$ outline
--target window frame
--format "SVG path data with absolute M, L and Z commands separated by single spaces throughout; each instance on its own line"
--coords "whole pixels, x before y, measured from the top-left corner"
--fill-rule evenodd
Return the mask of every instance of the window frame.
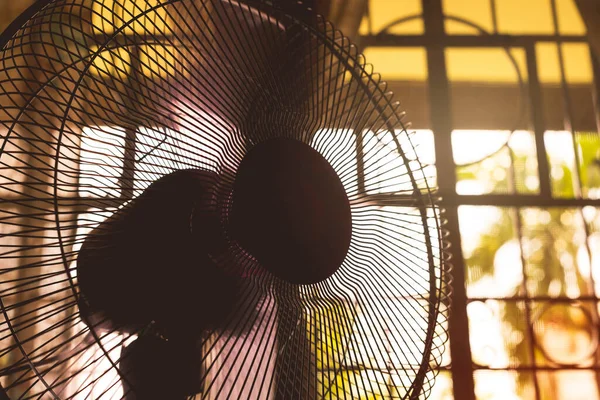
M 445 226 L 452 255 L 453 296 L 449 324 L 449 350 L 452 361 L 449 369 L 452 375 L 454 399 L 475 400 L 474 372 L 480 369 L 472 360 L 467 309 L 468 302 L 480 300 L 468 298 L 466 291 L 466 268 L 462 250 L 458 208 L 463 205 L 509 207 L 514 210 L 530 207 L 569 207 L 600 206 L 600 200 L 587 199 L 577 195 L 573 198 L 552 198 L 549 164 L 544 139 L 546 124 L 544 117 L 542 86 L 539 79 L 535 44 L 540 43 L 588 43 L 587 36 L 571 35 L 506 35 L 502 34 L 480 35 L 452 35 L 446 33 L 443 0 L 421 0 L 424 35 L 398 35 L 384 31 L 360 36 L 360 43 L 363 49 L 370 47 L 420 47 L 426 49 L 428 78 L 425 83 L 429 101 L 429 127 L 434 133 L 438 192 L 447 222 Z M 445 48 L 458 48 L 481 47 L 499 48 L 514 47 L 523 49 L 526 55 L 528 100 L 530 129 L 534 133 L 540 183 L 539 194 L 501 194 L 459 195 L 456 190 L 456 165 L 453 159 L 451 137 L 453 129 L 451 92 L 445 56 Z M 596 126 L 596 130 L 600 132 L 600 69 L 598 61 L 591 52 L 593 72 L 592 94 Z M 563 71 L 560 84 L 563 89 L 561 95 L 566 111 L 566 130 L 575 133 L 571 123 L 572 102 L 564 88 L 568 86 Z M 536 366 L 533 360 L 533 367 L 508 367 L 506 371 L 533 370 L 533 382 L 536 389 L 536 400 L 540 400 L 540 392 L 535 371 L 544 371 L 549 368 Z M 552 9 L 554 28 L 558 32 L 556 0 L 548 0 Z M 600 388 L 599 367 L 581 367 L 582 370 L 595 371 L 596 381 Z M 537 298 L 526 295 L 524 299 L 508 297 L 502 300 L 523 300 L 526 305 Z M 571 298 L 552 298 L 557 302 L 573 302 Z M 531 326 L 531 310 L 527 310 L 527 325 Z M 563 55 L 559 52 L 559 62 L 564 70 Z M 594 295 L 590 300 L 598 302 L 598 296 Z M 495 1 L 489 0 L 493 11 Z M 555 367 L 559 372 L 568 368 Z M 600 359 L 596 351 L 596 363 Z M 531 347 L 535 346 L 533 335 Z

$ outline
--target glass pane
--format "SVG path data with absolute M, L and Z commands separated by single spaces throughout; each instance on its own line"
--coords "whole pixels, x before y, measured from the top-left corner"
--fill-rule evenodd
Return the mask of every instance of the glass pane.
M 358 191 L 356 136 L 352 129 L 342 129 L 336 130 L 328 129 L 324 129 L 316 132 L 311 144 L 331 165 L 338 175 L 347 193 L 350 197 L 356 195 Z
M 521 259 L 521 251 L 513 222 L 512 210 L 507 208 L 475 206 L 461 206 L 458 211 L 463 253 L 467 270 L 467 295 L 472 298 L 499 297 L 509 297 L 518 293 L 523 281 L 523 273 Z
M 481 400 L 526 400 L 535 399 L 535 388 L 533 380 L 533 374 L 529 372 L 513 371 L 489 371 L 482 370 L 474 372 L 476 399 Z
M 348 398 L 360 400 L 383 400 L 389 398 L 389 389 L 388 385 L 390 381 L 390 376 L 379 371 L 371 370 L 347 371 L 342 371 L 335 372 L 327 372 L 317 373 L 317 378 L 319 383 L 318 390 L 318 399 L 329 400 Z
M 452 378 L 451 373 L 446 371 L 440 372 L 436 378 L 435 384 L 432 389 L 430 395 L 429 400 L 454 400 L 453 391 Z
M 596 133 L 576 133 L 574 139 L 571 133 L 564 131 L 547 131 L 544 136 L 551 174 L 552 192 L 554 197 L 565 198 L 579 197 L 595 199 L 600 198 L 600 136 Z M 574 168 L 578 162 L 578 169 Z M 577 157 L 574 149 L 577 151 Z
M 4 307 L 6 307 L 9 318 L 14 318 L 15 310 L 12 306 L 16 301 L 9 296 L 5 296 L 7 292 L 14 291 L 14 282 L 11 281 L 19 278 L 19 271 L 15 270 L 21 261 L 18 257 L 22 244 L 21 229 L 17 224 L 23 222 L 18 215 L 16 207 L 6 207 L 0 210 L 0 217 L 4 223 L 0 225 L 0 237 L 2 237 L 0 251 L 0 257 L 2 260 L 0 267 L 0 273 L 3 277 L 0 287 L 0 291 L 3 295 L 2 299 Z M 18 349 L 8 352 L 9 346 L 13 345 L 13 341 L 10 335 L 8 326 L 5 320 L 4 313 L 0 313 L 0 329 L 3 333 L 0 337 L 0 369 L 9 365 L 22 356 Z M 21 210 L 21 212 L 28 211 L 37 212 L 37 210 Z
M 586 28 L 578 9 L 575 0 L 556 0 L 557 14 L 559 26 L 559 30 L 562 35 L 586 35 Z
M 123 28 L 121 32 L 125 34 L 141 33 L 145 34 L 159 33 L 164 34 L 170 24 L 169 15 L 165 7 L 156 7 L 161 4 L 161 0 L 147 0 L 143 1 L 129 0 L 103 0 L 93 2 L 92 24 L 94 28 L 94 33 L 99 34 L 111 34 L 117 30 Z M 142 18 L 138 18 L 141 14 Z
M 536 349 L 536 362 L 540 365 L 565 367 L 571 365 L 584 366 L 592 366 L 597 349 L 597 341 L 598 331 L 594 323 L 596 311 L 595 302 L 576 302 L 570 303 L 560 302 L 532 302 L 532 323 L 535 337 Z
M 467 307 L 469 320 L 470 342 L 473 362 L 477 365 L 494 368 L 505 368 L 531 364 L 531 345 L 528 332 L 524 302 L 487 300 L 470 302 Z
M 573 129 L 578 132 L 597 132 L 595 106 L 592 95 L 593 91 L 591 85 L 587 84 L 569 84 L 567 90 L 570 106 L 572 125 Z M 564 131 L 566 126 L 565 121 L 566 112 L 565 103 L 565 92 L 561 86 L 557 83 L 551 83 L 541 86 L 541 94 L 543 101 L 543 105 L 542 112 L 544 119 L 545 126 L 548 131 Z
M 556 0 L 556 12 L 558 16 L 558 22 L 560 29 L 560 35 L 585 35 L 587 30 L 586 29 L 578 9 L 577 8 L 576 0 Z
M 593 289 L 596 296 L 600 296 L 600 209 L 591 206 L 587 206 L 582 209 L 582 213 L 587 225 L 589 236 L 587 241 L 588 247 L 581 247 L 577 255 L 578 264 L 581 270 L 582 275 L 589 278 L 591 283 L 593 279 L 594 287 Z
M 461 18 L 475 25 L 481 29 L 477 29 L 464 23 L 459 22 L 450 18 L 445 19 L 445 30 L 447 34 L 482 34 L 481 30 L 490 33 L 493 31 L 491 1 L 452 0 L 443 0 L 443 7 L 444 13 L 448 16 Z
M 143 1 L 131 0 L 119 0 L 122 8 L 122 18 L 124 23 L 130 25 L 123 31 L 127 34 L 132 34 L 133 32 L 145 34 L 151 34 L 155 33 L 164 34 L 168 33 L 168 28 L 171 24 L 168 9 L 165 5 L 167 3 L 161 0 L 147 0 Z
M 598 391 L 598 381 L 595 371 L 583 370 L 579 371 L 575 370 L 566 370 L 554 372 L 537 372 L 538 382 L 540 389 L 540 398 L 544 400 L 596 400 L 600 399 Z
M 503 48 L 480 48 L 470 47 L 468 48 L 450 48 L 446 50 L 446 59 L 448 78 L 452 81 L 498 83 L 514 83 L 518 82 L 518 77 L 517 70 L 521 75 L 524 81 L 526 78 L 527 69 L 524 50 L 519 48 L 512 48 L 508 50 Z
M 365 310 L 358 314 L 352 327 L 351 338 L 347 345 L 347 350 L 344 354 L 344 366 L 349 368 L 359 366 L 376 370 L 384 370 L 392 368 L 406 377 L 412 369 L 421 364 L 423 356 L 424 346 L 427 336 L 428 319 L 427 315 L 428 303 L 415 300 L 379 300 L 374 306 L 374 310 Z M 366 307 L 363 305 L 358 305 L 357 309 Z M 390 331 L 389 326 L 397 327 Z
M 79 175 L 80 173 L 79 194 L 83 197 L 101 197 L 110 196 L 119 197 L 121 190 L 118 183 L 122 173 L 125 136 L 125 130 L 117 127 L 99 126 L 101 127 L 84 127 L 81 139 L 80 162 Z
M 16 357 L 19 357 L 19 353 L 18 349 L 14 349 L 8 350 L 13 343 L 11 336 L 7 334 L 3 334 L 0 338 L 0 348 L 2 349 L 0 352 L 0 368 L 5 368 L 14 363 Z M 8 332 L 9 328 L 5 317 L 3 313 L 0 313 L 0 329 L 4 332 Z M 13 318 L 14 311 L 8 311 L 9 318 Z
M 444 367 L 448 368 L 451 366 L 450 343 L 450 339 L 448 333 L 448 318 L 449 312 L 447 307 L 443 304 L 441 304 L 440 311 L 443 315 L 443 317 L 436 327 L 436 335 L 433 339 L 433 345 L 432 354 L 439 363 L 439 367 Z
M 115 0 L 102 0 L 98 1 L 93 1 L 91 21 L 94 28 L 94 33 L 100 34 L 102 33 L 109 34 L 113 33 L 115 28 L 113 20 L 113 15 L 116 9 Z
M 520 35 L 525 34 L 554 34 L 554 29 L 553 25 L 550 0 L 529 0 L 525 1 L 519 0 L 496 0 L 496 10 L 498 21 L 498 27 L 499 33 Z
M 82 398 L 99 398 L 105 396 L 109 398 L 121 398 L 123 395 L 123 386 L 118 371 L 111 365 L 111 360 L 119 360 L 125 339 L 125 337 L 116 333 L 108 333 L 101 336 L 100 340 L 103 347 L 97 345 L 87 346 L 78 343 L 79 341 L 77 337 L 71 351 L 79 351 L 80 357 L 72 357 L 69 359 L 68 366 L 71 371 L 83 371 L 74 376 L 68 381 L 64 390 L 61 394 L 65 396 L 82 396 Z M 81 332 L 87 330 L 86 326 L 81 322 L 74 327 L 73 331 L 81 336 Z M 98 362 L 90 365 L 94 360 L 98 360 Z M 110 359 L 104 353 L 107 352 Z
M 571 84 L 591 84 L 593 77 L 593 71 L 590 54 L 589 46 L 584 43 L 563 43 L 562 47 L 566 81 Z M 557 84 L 561 82 L 560 65 L 559 61 L 558 44 L 550 42 L 541 42 L 536 44 L 536 51 L 538 74 L 540 82 L 546 84 Z
M 489 48 L 475 47 L 447 48 L 445 54 L 447 69 L 447 73 L 450 83 L 449 87 L 452 112 L 453 127 L 457 129 L 492 130 L 524 130 L 529 128 L 528 117 L 528 94 L 526 89 L 527 73 L 525 53 L 522 48 L 507 48 L 493 47 Z
M 127 47 L 117 47 L 111 50 L 106 50 L 99 52 L 97 55 L 93 53 L 98 52 L 99 48 L 95 46 L 90 46 L 90 53 L 96 55 L 93 59 L 92 64 L 89 70 L 91 74 L 98 76 L 104 79 L 114 77 L 122 80 L 128 77 L 131 68 L 131 62 L 129 50 Z
M 600 136 L 597 132 L 585 133 L 578 133 L 575 134 L 577 149 L 579 156 L 579 171 L 581 182 L 582 194 L 583 198 L 600 199 Z
M 388 82 L 388 89 L 396 94 L 396 99 L 401 100 L 401 109 L 406 112 L 406 116 L 409 126 L 407 126 L 407 130 L 428 130 L 431 126 L 431 113 L 429 101 L 429 86 L 427 80 L 405 80 L 403 81 L 393 80 Z
M 453 152 L 454 160 L 457 166 L 457 193 L 462 194 L 474 195 L 490 193 L 519 193 L 526 194 L 539 193 L 539 183 L 534 135 L 526 131 L 494 131 L 454 130 L 452 134 Z
M 5 199 L 22 193 L 24 189 L 22 182 L 28 179 L 27 174 L 32 160 L 27 156 L 25 151 L 30 145 L 27 140 L 18 138 L 14 133 L 9 137 L 7 137 L 7 129 L 0 129 L 0 137 L 2 137 L 3 145 L 2 153 L 0 155 L 0 197 Z
M 428 74 L 426 52 L 425 48 L 416 47 L 412 48 L 384 47 L 371 47 L 364 50 L 364 54 L 367 62 L 373 64 L 375 72 L 379 73 L 387 80 L 400 80 L 423 81 L 427 80 Z
M 410 160 L 417 158 L 423 169 L 423 174 L 427 180 L 427 184 L 431 190 L 437 186 L 437 171 L 435 167 L 435 157 L 434 136 L 432 130 L 419 129 L 421 130 L 408 130 L 408 136 L 412 145 L 404 152 Z M 424 185 L 421 183 L 420 187 L 424 188 Z
M 176 58 L 182 57 L 180 52 L 179 55 L 174 46 L 162 45 L 142 45 L 140 48 L 140 61 L 141 72 L 146 76 L 152 78 L 172 76 L 175 72 L 176 64 Z
M 549 34 L 553 33 L 553 27 L 549 0 L 543 0 L 522 2 L 501 0 L 495 0 L 501 33 L 522 34 L 536 33 Z M 463 19 L 478 27 L 470 27 L 453 19 L 447 18 L 445 22 L 446 34 L 481 34 L 480 29 L 492 34 L 493 30 L 492 1 L 486 0 L 475 1 L 469 0 L 444 0 L 443 4 L 446 15 Z M 574 0 L 556 0 L 558 20 L 560 33 L 564 35 L 585 35 L 587 30 L 579 13 Z M 537 10 L 541 11 L 541 16 L 532 13 Z M 533 3 L 530 7 L 528 3 Z
M 341 300 L 337 300 L 326 308 L 320 308 L 310 313 L 307 325 L 307 331 L 311 338 L 311 347 L 316 359 L 316 368 L 319 370 L 332 370 L 339 369 L 344 363 L 344 358 L 348 352 L 349 344 L 357 315 L 357 311 L 352 304 Z
M 413 374 L 407 377 L 405 376 L 399 376 L 392 373 L 391 376 L 391 380 L 390 395 L 389 399 L 406 399 L 413 398 L 408 395 L 406 388 L 411 387 L 414 383 L 416 379 Z M 425 375 L 423 385 L 424 393 L 428 393 L 434 380 L 435 376 L 435 372 L 430 372 Z M 419 396 L 418 399 L 425 399 L 425 396 Z M 435 382 L 437 385 L 437 378 Z
M 544 136 L 544 140 L 549 162 L 552 191 L 553 197 L 568 198 L 574 197 L 575 193 L 575 184 L 574 180 L 575 168 L 575 160 L 574 145 L 572 136 L 569 132 L 563 131 L 547 131 Z
M 221 143 L 214 143 L 207 141 L 205 132 L 196 135 L 184 128 L 178 131 L 163 127 L 139 127 L 136 136 L 136 159 L 134 177 L 135 182 L 134 186 L 138 194 L 146 187 L 155 180 L 166 174 L 179 169 L 199 168 L 217 171 L 220 161 L 219 156 Z M 217 129 L 220 125 L 209 125 L 208 129 Z M 207 124 L 214 122 L 209 120 Z
M 352 214 L 353 223 L 360 228 L 360 237 L 353 237 L 348 254 L 349 259 L 353 260 L 364 274 L 356 274 L 352 283 L 340 280 L 339 284 L 343 286 L 364 285 L 371 285 L 370 292 L 384 297 L 407 298 L 418 299 L 427 297 L 430 290 L 428 251 L 428 245 L 425 241 L 421 215 L 417 208 L 390 206 L 374 207 L 362 207 Z M 438 266 L 439 260 L 439 248 L 437 242 L 435 229 L 431 229 L 430 234 L 432 255 L 437 258 L 432 261 Z M 330 278 L 335 281 L 343 278 L 344 274 L 335 274 Z M 428 227 L 432 227 L 434 223 L 431 214 L 427 220 Z M 369 271 L 380 271 L 380 277 L 370 275 Z M 382 251 L 382 240 L 386 240 L 386 249 Z M 340 273 L 345 269 L 343 264 Z M 386 231 L 386 235 L 381 234 Z
M 568 297 L 573 298 L 592 293 L 589 277 L 585 273 L 589 262 L 580 263 L 582 259 L 578 254 L 586 249 L 586 234 L 583 219 L 579 211 L 575 209 L 552 208 L 548 209 L 527 208 L 520 210 L 520 216 L 522 223 L 522 243 L 526 269 L 527 287 L 528 293 L 532 296 Z
M 381 193 L 401 193 L 408 194 L 413 192 L 415 183 L 422 189 L 426 189 L 426 183 L 422 178 L 427 178 L 427 184 L 431 189 L 435 184 L 435 163 L 433 136 L 432 131 L 424 130 L 407 132 L 400 130 L 396 130 L 393 136 L 390 131 L 370 132 L 366 132 L 363 136 L 364 167 L 365 191 L 370 194 Z M 398 145 L 406 157 L 414 178 L 414 183 L 411 178 L 404 160 L 399 155 Z
M 508 144 L 512 155 L 512 165 L 514 184 L 517 193 L 522 194 L 535 194 L 539 193 L 539 181 L 537 157 L 535 142 L 535 137 L 532 132 L 520 131 L 515 131 L 512 134 Z
M 395 22 L 401 19 L 413 16 L 419 16 L 422 12 L 421 0 L 405 0 L 401 1 L 393 0 L 369 0 L 369 11 L 372 33 L 377 34 L 392 23 L 387 32 L 394 34 L 424 34 L 424 27 L 422 18 L 412 18 L 408 21 L 395 24 Z M 359 31 L 361 35 L 369 34 L 369 24 L 366 16 L 362 22 Z M 333 8 L 331 15 L 335 15 L 336 8 L 335 6 L 337 2 L 332 2 Z

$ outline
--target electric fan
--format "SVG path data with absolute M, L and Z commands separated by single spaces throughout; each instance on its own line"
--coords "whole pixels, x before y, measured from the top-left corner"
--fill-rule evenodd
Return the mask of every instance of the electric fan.
M 432 167 L 419 163 L 419 138 L 406 130 L 398 104 L 353 45 L 305 3 L 292 1 L 242 0 L 44 0 L 34 5 L 4 33 L 1 52 L 0 243 L 0 382 L 8 398 L 253 399 L 426 398 L 430 392 L 443 353 L 450 290 L 441 219 L 431 182 Z

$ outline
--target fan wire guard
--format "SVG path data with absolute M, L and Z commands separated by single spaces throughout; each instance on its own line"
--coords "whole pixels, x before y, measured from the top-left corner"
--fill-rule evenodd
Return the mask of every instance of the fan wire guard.
M 293 285 L 271 275 L 231 240 L 228 250 L 219 256 L 222 267 L 243 275 L 246 282 L 239 308 L 222 328 L 206 331 L 199 346 L 203 365 L 203 389 L 196 398 L 310 399 L 371 397 L 413 399 L 428 397 L 441 361 L 445 343 L 450 291 L 449 267 L 442 213 L 435 200 L 428 166 L 421 165 L 403 120 L 399 105 L 353 44 L 320 16 L 314 16 L 299 2 L 282 9 L 268 1 L 205 0 L 147 1 L 56 0 L 40 2 L 28 11 L 28 18 L 6 31 L 0 56 L 0 97 L 1 111 L 0 171 L 0 382 L 12 398 L 120 398 L 126 395 L 119 365 L 123 347 L 154 327 L 146 326 L 133 333 L 101 328 L 103 321 L 84 321 L 77 308 L 80 297 L 75 267 L 79 248 L 92 228 L 140 194 L 160 177 L 181 169 L 204 169 L 218 173 L 217 202 L 223 211 L 221 223 L 226 230 L 231 191 L 237 168 L 253 145 L 281 136 L 306 143 L 326 158 L 338 174 L 352 206 L 352 240 L 342 267 L 329 279 L 310 285 Z

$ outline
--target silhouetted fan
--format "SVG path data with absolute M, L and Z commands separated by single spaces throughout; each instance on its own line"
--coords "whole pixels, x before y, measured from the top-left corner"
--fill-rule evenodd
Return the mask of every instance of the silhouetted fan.
M 146 326 L 153 320 L 171 335 L 180 336 L 198 335 L 201 331 L 215 326 L 220 319 L 231 312 L 236 295 L 236 282 L 210 258 L 210 253 L 225 247 L 225 238 L 221 231 L 212 188 L 217 178 L 216 173 L 199 170 L 180 170 L 164 176 L 153 183 L 138 197 L 110 216 L 88 235 L 78 254 L 77 273 L 83 302 L 79 308 L 88 312 L 88 319 L 95 309 L 103 313 L 105 322 L 114 322 L 116 328 L 131 331 Z M 211 307 L 187 308 L 186 304 L 211 304 Z M 196 290 L 200 281 L 205 286 L 202 291 Z
M 313 10 L 314 2 L 251 0 L 42 0 L 33 5 L 2 35 L 0 58 L 0 98 L 3 132 L 0 150 L 0 295 L 1 323 L 0 383 L 11 398 L 252 399 L 424 398 L 429 395 L 443 352 L 450 289 L 438 208 L 428 179 L 433 169 L 418 161 L 420 136 L 407 132 L 397 103 L 354 46 Z

